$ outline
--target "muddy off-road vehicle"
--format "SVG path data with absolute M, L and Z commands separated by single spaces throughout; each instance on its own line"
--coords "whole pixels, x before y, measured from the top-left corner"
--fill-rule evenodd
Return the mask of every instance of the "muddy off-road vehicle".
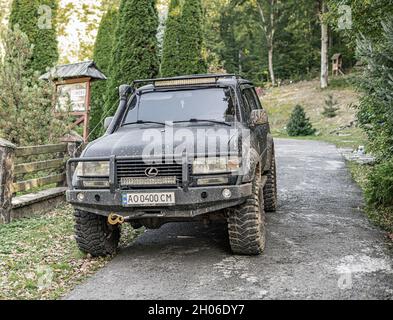
M 169 222 L 201 221 L 208 222 L 223 218 L 228 224 L 229 241 L 234 254 L 259 255 L 265 248 L 265 211 L 276 211 L 277 195 L 274 144 L 270 131 L 267 114 L 263 108 L 251 82 L 234 75 L 197 75 L 193 76 L 135 81 L 132 85 L 124 85 L 119 88 L 120 102 L 116 115 L 105 120 L 106 134 L 86 147 L 80 158 L 69 160 L 67 166 L 68 185 L 67 200 L 75 208 L 76 240 L 81 250 L 94 256 L 100 256 L 114 253 L 118 246 L 121 225 L 128 222 L 135 228 L 156 229 Z

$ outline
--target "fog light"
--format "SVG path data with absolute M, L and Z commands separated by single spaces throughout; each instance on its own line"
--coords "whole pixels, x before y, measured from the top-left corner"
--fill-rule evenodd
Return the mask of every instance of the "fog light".
M 85 197 L 86 196 L 82 193 L 78 193 L 77 196 L 78 201 L 82 202 L 83 200 L 84 202 Z
M 83 187 L 88 188 L 109 188 L 109 181 L 101 180 L 103 181 L 97 180 L 86 180 L 81 183 L 83 183 Z
M 210 177 L 206 178 L 201 178 L 197 180 L 197 184 L 200 185 L 214 185 L 227 184 L 229 183 L 229 179 L 226 177 Z
M 228 189 L 224 189 L 222 193 L 223 197 L 227 199 L 231 198 L 232 194 L 232 192 Z

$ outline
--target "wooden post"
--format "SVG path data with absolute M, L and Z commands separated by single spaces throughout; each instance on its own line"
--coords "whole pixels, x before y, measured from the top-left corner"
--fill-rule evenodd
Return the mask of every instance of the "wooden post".
M 72 142 L 69 142 L 68 145 L 68 154 L 69 158 L 79 158 L 83 150 L 82 143 L 83 145 L 83 141 L 76 141 Z
M 0 224 L 9 223 L 11 220 L 12 198 L 13 192 L 12 188 L 14 175 L 14 168 L 15 150 L 16 146 L 11 143 L 10 142 L 0 138 Z

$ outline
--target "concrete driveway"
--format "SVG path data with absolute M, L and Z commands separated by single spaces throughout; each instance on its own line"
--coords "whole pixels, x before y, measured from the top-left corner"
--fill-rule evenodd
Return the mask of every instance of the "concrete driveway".
M 122 251 L 104 268 L 69 294 L 67 299 L 393 299 L 393 254 L 389 250 L 382 232 L 371 224 L 362 211 L 362 193 L 352 180 L 341 156 L 334 146 L 320 142 L 289 140 L 276 140 L 278 162 L 279 186 L 279 211 L 268 215 L 267 222 L 268 237 L 266 252 L 260 257 L 231 256 L 224 224 L 216 224 L 207 228 L 200 224 L 169 224 L 158 230 L 147 231 L 134 243 Z

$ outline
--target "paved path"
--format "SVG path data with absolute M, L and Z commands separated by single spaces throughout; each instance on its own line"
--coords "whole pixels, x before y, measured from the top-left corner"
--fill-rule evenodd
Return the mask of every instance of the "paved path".
M 353 182 L 342 158 L 335 147 L 321 142 L 286 140 L 277 140 L 276 145 L 278 157 L 279 187 L 279 211 L 268 215 L 268 235 L 266 252 L 261 257 L 249 257 L 231 256 L 228 245 L 225 225 L 219 224 L 206 228 L 199 224 L 172 224 L 155 231 L 147 231 L 133 244 L 120 252 L 118 256 L 101 271 L 71 292 L 67 299 L 362 299 L 393 299 L 393 254 L 386 245 L 383 233 L 370 223 L 360 209 L 362 205 L 362 193 Z

